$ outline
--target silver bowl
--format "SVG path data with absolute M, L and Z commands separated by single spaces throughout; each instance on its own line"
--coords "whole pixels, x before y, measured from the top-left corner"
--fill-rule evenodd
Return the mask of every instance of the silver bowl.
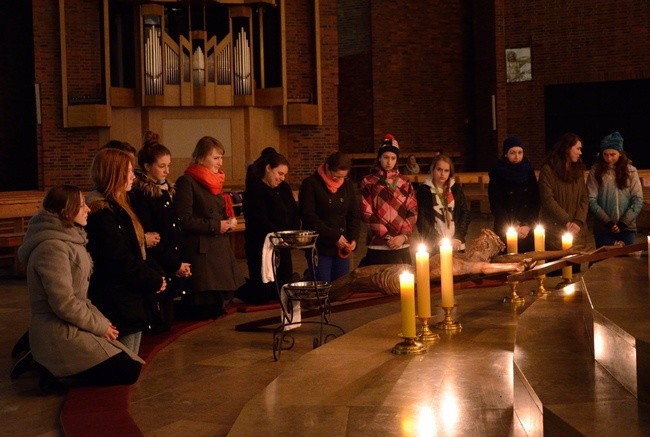
M 316 281 L 315 286 L 313 281 L 302 281 L 286 284 L 285 286 L 287 294 L 290 298 L 297 299 L 314 299 L 326 296 L 329 292 L 331 288 L 331 283 L 324 281 Z
M 278 240 L 279 244 L 288 246 L 295 245 L 306 245 L 313 244 L 318 236 L 318 234 L 316 231 L 306 230 L 290 230 L 286 231 L 280 231 L 275 233 L 274 235 Z

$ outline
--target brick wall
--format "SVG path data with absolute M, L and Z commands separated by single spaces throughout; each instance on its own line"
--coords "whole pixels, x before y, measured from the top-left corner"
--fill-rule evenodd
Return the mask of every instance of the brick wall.
M 528 154 L 535 165 L 540 164 L 546 150 L 557 138 L 545 138 L 544 99 L 544 86 L 550 84 L 577 83 L 650 78 L 650 2 L 631 0 L 612 1 L 576 0 L 558 3 L 541 0 L 532 0 L 524 2 L 504 2 L 504 36 L 506 48 L 531 47 L 533 81 L 509 84 L 505 84 L 505 54 L 497 51 L 497 68 L 501 75 L 500 80 L 506 91 L 506 109 L 507 127 L 510 132 L 516 132 L 529 142 Z
M 393 133 L 404 151 L 423 151 L 444 147 L 452 147 L 464 151 L 472 139 L 470 122 L 473 110 L 470 100 L 473 93 L 471 63 L 471 17 L 466 2 L 447 2 L 436 11 L 435 7 L 423 8 L 420 2 L 384 0 L 372 3 L 371 15 L 372 25 L 372 60 L 374 108 L 374 145 L 378 144 L 386 132 Z
M 42 123 L 38 130 L 39 167 L 41 171 L 38 183 L 43 190 L 57 184 L 66 183 L 76 184 L 85 189 L 90 188 L 89 170 L 92 159 L 98 147 L 98 129 L 63 129 L 62 125 L 61 82 L 59 24 L 58 2 L 43 0 L 33 0 L 35 79 L 41 86 Z M 78 56 L 84 60 L 84 54 L 76 54 L 78 45 L 68 45 L 68 57 L 74 59 Z M 97 2 L 88 2 L 97 7 L 102 6 Z M 92 39 L 95 34 L 90 33 L 87 38 Z M 91 86 L 95 86 L 94 75 Z M 84 82 L 81 76 L 79 81 Z
M 321 77 L 321 83 L 323 122 L 321 126 L 294 126 L 286 129 L 288 156 L 291 166 L 288 182 L 296 188 L 303 179 L 313 173 L 318 165 L 331 153 L 338 149 L 338 47 L 337 24 L 337 1 L 320 1 Z M 303 70 L 312 67 L 308 61 L 312 50 L 304 45 L 307 36 L 288 27 L 287 36 L 287 53 L 304 48 L 301 55 L 302 61 L 294 58 L 294 63 L 288 63 L 288 70 L 296 69 L 299 73 L 293 73 L 292 77 L 300 83 L 293 84 L 288 80 L 288 91 L 290 96 L 298 89 L 305 89 L 304 85 L 311 82 L 310 75 L 316 76 Z M 286 11 L 287 21 L 298 28 L 313 22 L 312 14 L 304 12 L 310 10 L 306 5 L 314 3 L 310 0 L 292 1 Z

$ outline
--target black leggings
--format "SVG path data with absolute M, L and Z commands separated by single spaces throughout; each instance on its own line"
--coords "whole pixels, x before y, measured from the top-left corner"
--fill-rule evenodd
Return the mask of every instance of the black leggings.
M 116 355 L 106 360 L 91 368 L 74 375 L 73 378 L 78 378 L 91 385 L 101 385 L 105 386 L 118 385 L 130 385 L 136 382 L 140 374 L 142 367 L 141 363 L 132 359 L 127 353 L 122 351 Z

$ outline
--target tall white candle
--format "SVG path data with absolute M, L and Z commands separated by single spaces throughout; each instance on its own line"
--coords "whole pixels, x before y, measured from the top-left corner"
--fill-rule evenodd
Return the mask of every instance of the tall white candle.
M 441 298 L 442 300 L 441 307 L 454 307 L 453 282 L 453 249 L 450 240 L 447 238 L 442 238 L 440 245 L 441 282 Z
M 417 289 L 417 312 L 418 316 L 424 318 L 431 317 L 430 279 L 429 262 L 429 255 L 424 244 L 420 244 L 416 253 L 416 267 Z
M 545 231 L 542 225 L 537 225 L 534 230 L 534 250 L 538 252 L 545 251 Z M 544 264 L 545 263 L 544 259 L 537 262 L 540 264 Z
M 518 236 L 517 232 L 513 227 L 509 227 L 506 232 L 507 246 L 507 252 L 510 254 L 514 254 L 518 253 Z
M 414 275 L 408 271 L 404 271 L 400 276 L 400 288 L 401 308 L 402 330 L 402 337 L 416 338 L 415 306 L 414 285 Z
M 571 248 L 573 243 L 573 235 L 568 232 L 562 235 L 562 250 L 567 250 Z M 572 279 L 572 266 L 570 265 L 562 268 L 562 278 L 570 280 Z

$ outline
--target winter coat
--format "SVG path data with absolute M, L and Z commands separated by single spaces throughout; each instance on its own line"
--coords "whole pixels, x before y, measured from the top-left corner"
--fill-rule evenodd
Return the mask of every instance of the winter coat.
M 111 322 L 95 307 L 87 297 L 92 261 L 85 247 L 87 242 L 85 230 L 76 226 L 66 228 L 56 214 L 41 210 L 30 220 L 23 244 L 18 251 L 19 260 L 27 265 L 27 282 L 30 300 L 31 316 L 29 331 L 30 346 L 35 360 L 57 377 L 71 376 L 97 365 L 123 351 L 127 352 L 133 360 L 143 361 L 119 342 L 107 340 L 104 336 Z
M 313 230 L 319 233 L 316 246 L 319 254 L 335 257 L 338 253 L 337 243 L 342 235 L 349 241 L 358 241 L 361 225 L 359 210 L 359 204 L 360 200 L 351 181 L 347 178 L 334 194 L 330 192 L 321 176 L 317 172 L 303 180 L 299 193 L 299 206 L 303 225 L 303 229 Z
M 163 277 L 161 272 L 149 266 L 145 260 L 131 219 L 127 212 L 114 201 L 105 199 L 102 195 L 95 191 L 88 194 L 86 201 L 91 210 L 86 228 L 88 235 L 88 249 L 94 261 L 94 269 L 90 281 L 89 296 L 97 306 L 115 325 L 122 336 L 142 331 L 149 326 L 149 316 L 147 302 L 161 288 Z
M 566 224 L 573 221 L 580 226 L 581 230 L 578 235 L 574 235 L 573 245 L 585 245 L 587 232 L 586 225 L 586 219 L 588 207 L 588 200 L 586 184 L 584 178 L 580 177 L 575 181 L 563 181 L 551 165 L 546 164 L 541 167 L 538 182 L 540 197 L 540 223 L 545 229 L 546 250 L 561 250 L 561 236 L 567 232 Z
M 506 229 L 510 226 L 529 226 L 531 229 L 535 227 L 538 221 L 540 205 L 539 192 L 537 180 L 532 166 L 528 166 L 527 176 L 520 180 L 514 180 L 514 174 L 510 175 L 508 171 L 512 165 L 501 163 L 490 171 L 489 178 L 488 193 L 491 213 L 494 217 L 494 231 L 506 242 Z
M 243 276 L 239 270 L 230 242 L 229 235 L 221 233 L 221 220 L 227 219 L 225 212 L 225 202 L 221 194 L 213 195 L 201 184 L 189 175 L 183 175 L 176 181 L 176 195 L 174 199 L 174 209 L 182 230 L 181 249 L 181 257 L 191 263 L 192 272 L 191 281 L 194 292 L 211 291 L 234 291 L 244 283 Z
M 129 198 L 133 209 L 141 222 L 145 232 L 157 232 L 160 236 L 160 242 L 155 246 L 147 249 L 147 259 L 153 259 L 162 267 L 168 279 L 172 281 L 176 278 L 175 274 L 181 266 L 180 243 L 180 228 L 177 224 L 172 202 L 175 191 L 174 183 L 168 183 L 168 189 L 164 189 L 157 182 L 150 179 L 145 174 L 139 173 L 133 184 L 133 188 L 129 193 Z
M 291 188 L 288 183 L 282 182 L 276 188 L 272 188 L 266 184 L 258 177 L 248 177 L 246 184 L 246 188 L 243 195 L 243 212 L 246 223 L 245 236 L 245 249 L 251 283 L 255 287 L 259 287 L 262 282 L 261 273 L 263 244 L 267 234 L 271 232 L 300 229 L 299 211 Z M 280 250 L 280 264 L 277 270 L 277 275 L 280 283 L 283 284 L 291 281 L 293 270 L 290 251 Z
M 599 234 L 609 232 L 611 227 L 606 225 L 611 222 L 621 222 L 625 225 L 627 230 L 636 231 L 636 219 L 640 213 L 643 206 L 643 193 L 637 170 L 633 165 L 627 165 L 630 174 L 628 187 L 621 189 L 617 187 L 615 179 L 615 170 L 611 167 L 603 177 L 602 184 L 598 184 L 595 175 L 595 166 L 589 173 L 587 184 L 589 200 L 589 209 L 594 217 L 594 233 Z
M 386 246 L 387 237 L 394 237 L 400 235 L 410 236 L 414 229 L 418 213 L 418 206 L 413 187 L 407 179 L 397 173 L 394 189 L 390 188 L 383 177 L 386 172 L 377 167 L 373 173 L 364 177 L 362 181 L 360 214 L 362 222 L 367 226 L 367 246 Z
M 436 195 L 431 190 L 431 186 L 425 182 L 419 185 L 416 194 L 418 209 L 417 227 L 420 237 L 431 244 L 433 242 L 433 247 L 437 247 L 442 236 L 435 230 L 434 206 L 439 200 Z M 453 238 L 465 242 L 466 236 L 470 221 L 470 217 L 469 208 L 462 187 L 458 184 L 453 183 L 450 188 L 451 194 L 453 195 L 455 205 L 452 212 L 452 216 L 455 226 L 455 230 Z

